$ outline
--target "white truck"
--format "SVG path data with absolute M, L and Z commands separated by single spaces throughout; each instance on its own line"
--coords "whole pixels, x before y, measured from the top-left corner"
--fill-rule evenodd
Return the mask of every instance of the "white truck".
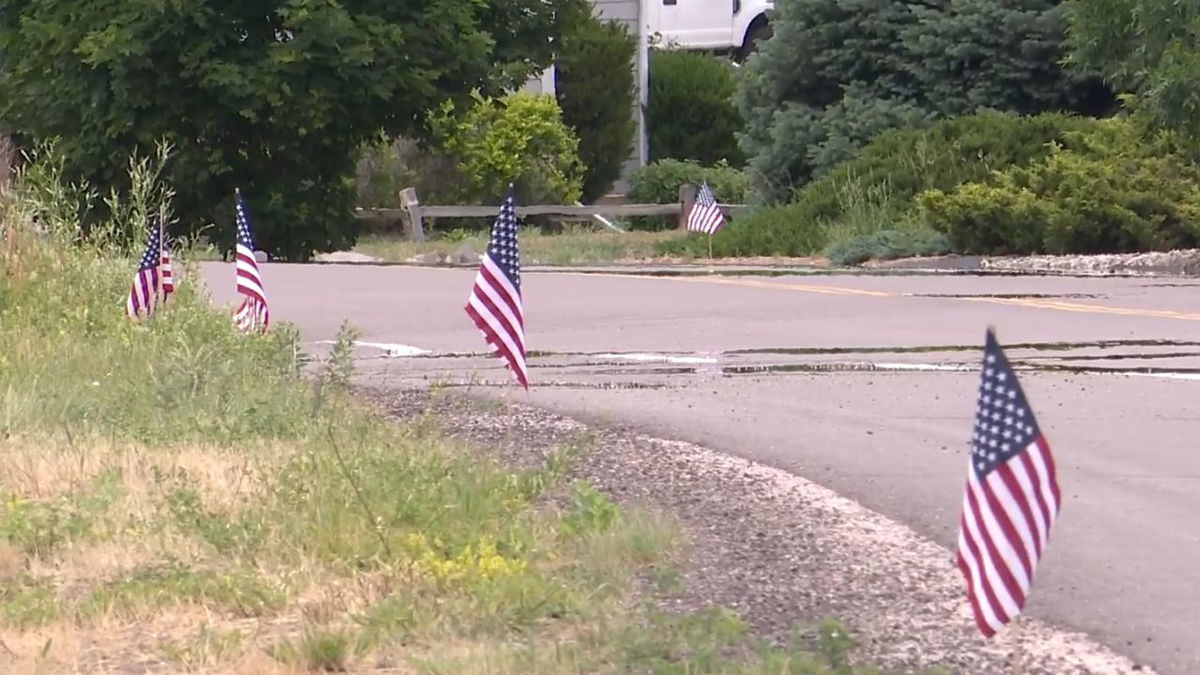
M 770 36 L 770 27 L 767 14 L 774 4 L 774 0 L 642 0 L 651 38 L 669 46 L 687 49 L 731 52 L 735 59 L 742 60 L 763 40 Z

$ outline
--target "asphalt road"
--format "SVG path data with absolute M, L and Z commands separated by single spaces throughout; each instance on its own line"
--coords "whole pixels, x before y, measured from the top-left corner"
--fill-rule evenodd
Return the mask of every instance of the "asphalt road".
M 1029 614 L 1084 632 L 1164 673 L 1200 673 L 1200 462 L 1195 437 L 1200 427 L 1200 280 L 1101 278 L 944 276 L 638 277 L 592 274 L 527 274 L 524 283 L 532 388 L 528 394 L 515 390 L 497 362 L 482 355 L 482 341 L 462 310 L 474 272 L 377 266 L 269 266 L 262 269 L 274 319 L 297 323 L 310 350 L 333 338 L 344 318 L 361 330 L 359 354 L 365 374 L 419 387 L 437 383 L 526 400 L 589 420 L 627 424 L 662 437 L 690 441 L 801 474 L 900 522 L 954 550 L 984 331 L 990 323 L 1020 370 L 1019 376 L 1058 462 L 1065 501 L 1028 605 Z M 232 267 L 213 263 L 202 269 L 218 303 L 232 302 Z

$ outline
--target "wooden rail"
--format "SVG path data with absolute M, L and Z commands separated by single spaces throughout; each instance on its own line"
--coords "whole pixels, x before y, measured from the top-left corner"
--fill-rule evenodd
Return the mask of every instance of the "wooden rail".
M 695 198 L 696 190 L 694 186 L 687 185 L 680 187 L 680 201 L 672 204 L 608 204 L 586 205 L 517 205 L 517 216 L 559 216 L 565 219 L 587 219 L 597 216 L 626 217 L 641 216 L 677 216 L 681 230 Z M 425 241 L 424 218 L 494 218 L 499 209 L 495 206 L 457 205 L 421 205 L 414 188 L 405 188 L 401 193 L 402 209 L 357 209 L 354 217 L 365 220 L 401 220 L 404 224 L 407 237 L 414 241 Z M 735 213 L 745 208 L 741 205 L 718 204 L 726 214 Z

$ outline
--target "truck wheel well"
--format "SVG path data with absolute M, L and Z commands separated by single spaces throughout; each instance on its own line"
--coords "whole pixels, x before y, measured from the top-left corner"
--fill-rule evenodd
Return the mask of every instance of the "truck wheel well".
M 743 37 L 741 45 L 736 48 L 736 56 L 739 61 L 744 61 L 758 46 L 763 41 L 769 38 L 771 34 L 771 29 L 766 14 L 764 13 L 755 17 L 748 26 L 746 32 Z

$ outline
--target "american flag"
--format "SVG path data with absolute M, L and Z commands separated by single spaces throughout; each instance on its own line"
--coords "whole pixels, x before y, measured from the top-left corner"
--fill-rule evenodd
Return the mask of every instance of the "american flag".
M 957 565 L 966 579 L 968 596 L 979 630 L 989 638 L 1021 613 L 1037 566 L 1061 505 L 1054 460 L 1015 375 L 992 330 L 988 329 L 958 545 Z
M 524 339 L 524 326 L 514 189 L 510 186 L 493 226 L 489 245 L 483 258 L 465 309 L 494 353 L 505 360 L 520 385 L 528 390 L 528 375 Z
M 242 331 L 248 331 L 258 327 L 265 330 L 269 321 L 269 311 L 262 280 L 254 253 L 254 246 L 248 216 L 239 190 L 236 190 L 236 291 L 243 296 L 243 301 L 232 317 L 235 325 Z
M 142 315 L 149 316 L 154 312 L 161 281 L 160 269 L 162 250 L 160 228 L 153 226 L 149 228 L 146 245 L 133 279 L 126 306 L 128 316 L 135 319 Z
M 175 285 L 171 257 L 164 229 L 161 223 L 159 225 L 159 233 L 161 244 L 160 269 L 162 296 L 164 303 L 171 293 L 175 292 Z
M 700 232 L 711 235 L 717 232 L 724 223 L 724 218 L 711 189 L 705 180 L 699 189 L 696 200 L 688 215 L 686 226 L 687 230 Z

